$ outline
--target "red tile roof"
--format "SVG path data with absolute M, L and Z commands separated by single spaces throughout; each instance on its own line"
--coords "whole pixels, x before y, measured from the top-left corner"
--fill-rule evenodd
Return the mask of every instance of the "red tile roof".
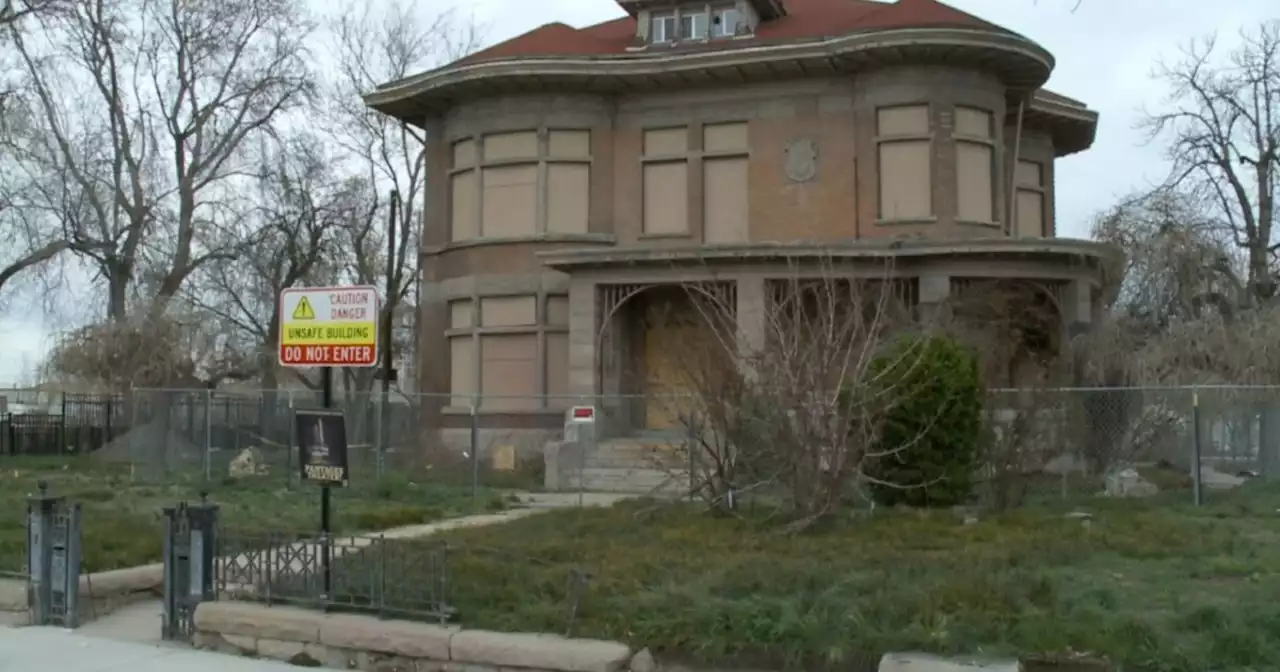
M 935 0 L 901 0 L 891 3 L 868 0 L 785 0 L 788 16 L 760 24 L 753 38 L 704 43 L 696 48 L 709 49 L 732 49 L 767 42 L 820 39 L 861 32 L 909 28 L 943 27 L 980 29 L 1006 33 L 1010 31 Z M 636 20 L 629 16 L 578 29 L 559 22 L 547 24 L 468 56 L 462 62 L 554 56 L 599 56 L 622 55 L 635 44 Z

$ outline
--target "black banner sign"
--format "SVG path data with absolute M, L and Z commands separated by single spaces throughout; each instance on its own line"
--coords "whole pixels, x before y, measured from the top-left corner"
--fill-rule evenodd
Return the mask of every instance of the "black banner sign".
M 349 471 L 348 448 L 344 417 L 341 411 L 308 411 L 295 411 L 302 480 L 346 487 L 349 483 Z

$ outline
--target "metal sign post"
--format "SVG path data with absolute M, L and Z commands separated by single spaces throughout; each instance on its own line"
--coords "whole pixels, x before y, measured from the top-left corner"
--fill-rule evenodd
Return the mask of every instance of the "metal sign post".
M 333 368 L 365 368 L 377 366 L 379 345 L 378 333 L 379 301 L 376 288 L 369 286 L 289 288 L 281 292 L 279 303 L 281 322 L 279 361 L 282 366 L 293 368 L 321 367 L 322 412 L 300 410 L 294 411 L 302 480 L 316 482 L 321 486 L 320 517 L 322 578 L 326 598 L 331 597 L 332 580 L 332 486 L 348 486 L 350 475 L 345 424 L 342 411 L 333 411 Z

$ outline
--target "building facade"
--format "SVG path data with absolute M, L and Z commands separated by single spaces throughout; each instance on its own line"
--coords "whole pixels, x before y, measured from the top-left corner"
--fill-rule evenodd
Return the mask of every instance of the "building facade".
M 1054 161 L 1091 146 L 1098 117 L 1082 103 L 1041 89 L 1053 67 L 1053 56 L 1029 39 L 933 0 L 616 0 L 627 16 L 581 29 L 554 22 L 433 71 L 387 84 L 366 96 L 370 107 L 426 129 L 429 174 L 421 265 L 418 384 L 432 426 L 465 428 L 475 399 L 481 429 L 555 431 L 572 399 L 600 397 L 614 433 L 669 429 L 676 419 L 644 398 L 678 391 L 678 365 L 670 355 L 674 345 L 693 337 L 681 321 L 653 319 L 655 311 L 680 311 L 679 287 L 708 281 L 729 288 L 736 309 L 738 337 L 752 344 L 763 336 L 759 317 L 770 283 L 820 259 L 838 259 L 851 276 L 884 274 L 886 259 L 920 305 L 943 303 L 966 280 L 1031 279 L 1050 290 L 1064 328 L 1079 328 L 1095 318 L 1112 248 L 1056 236 Z

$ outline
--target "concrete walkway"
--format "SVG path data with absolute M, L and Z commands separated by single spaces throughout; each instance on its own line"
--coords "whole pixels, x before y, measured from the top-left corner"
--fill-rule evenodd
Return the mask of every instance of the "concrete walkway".
M 0 672 L 27 672 L 37 670 L 57 670 L 61 672 L 281 672 L 299 669 L 286 663 L 243 658 L 196 650 L 184 646 L 148 644 L 118 641 L 55 628 L 31 627 L 19 629 L 0 628 Z

